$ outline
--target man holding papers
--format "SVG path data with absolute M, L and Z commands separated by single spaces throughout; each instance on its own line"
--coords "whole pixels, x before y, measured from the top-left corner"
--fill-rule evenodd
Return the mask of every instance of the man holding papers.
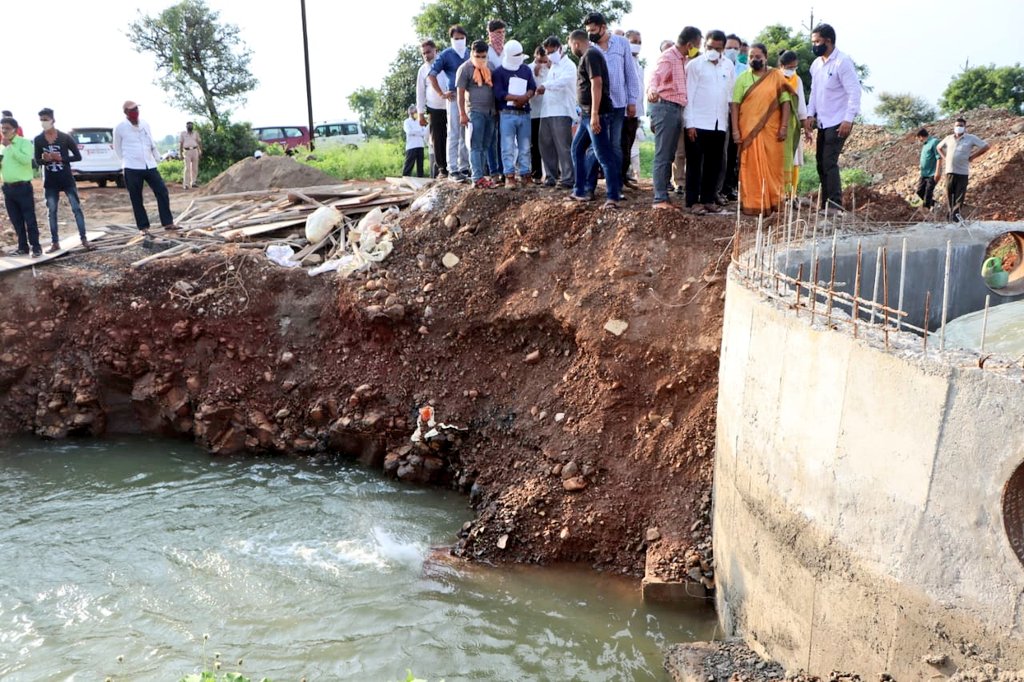
M 493 86 L 495 101 L 499 113 L 501 142 L 502 165 L 506 180 L 506 186 L 510 189 L 516 189 L 518 184 L 529 184 L 531 171 L 531 132 L 530 101 L 537 89 L 536 82 L 530 67 L 524 64 L 524 51 L 519 41 L 513 40 L 505 43 L 502 55 L 502 65 L 493 72 Z

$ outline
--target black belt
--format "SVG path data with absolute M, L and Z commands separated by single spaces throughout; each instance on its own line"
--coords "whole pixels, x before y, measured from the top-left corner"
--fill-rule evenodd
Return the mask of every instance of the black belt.
M 17 187 L 25 185 L 30 185 L 32 181 L 17 181 L 15 182 L 5 182 L 3 187 Z
M 499 111 L 502 114 L 518 114 L 520 115 L 524 114 L 529 115 L 531 111 L 527 111 L 519 109 L 503 109 Z
M 184 149 L 185 151 L 189 151 L 194 150 L 199 148 L 197 147 L 185 147 Z

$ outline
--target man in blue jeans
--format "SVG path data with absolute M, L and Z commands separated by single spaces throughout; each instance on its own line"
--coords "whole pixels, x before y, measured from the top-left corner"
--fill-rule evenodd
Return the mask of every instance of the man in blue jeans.
M 457 92 L 456 99 L 461 127 L 473 126 L 470 137 L 470 165 L 475 189 L 491 189 L 496 185 L 485 172 L 487 160 L 487 150 L 493 142 L 494 130 L 495 104 L 493 86 L 493 77 L 487 62 L 488 45 L 483 41 L 475 41 L 472 47 L 472 55 L 470 60 L 461 65 L 456 73 L 454 84 Z
M 531 151 L 532 137 L 530 100 L 536 91 L 536 82 L 531 68 L 523 63 L 524 59 L 523 49 L 519 41 L 513 40 L 505 44 L 502 56 L 502 65 L 494 71 L 493 84 L 495 103 L 498 108 L 500 127 L 502 164 L 507 188 L 515 190 L 518 184 L 529 185 L 531 172 Z
M 605 175 L 607 198 L 603 208 L 616 209 L 621 199 L 621 168 L 614 166 L 614 147 L 611 136 L 612 103 L 606 86 L 608 74 L 606 62 L 600 49 L 592 45 L 586 32 L 577 29 L 570 36 L 570 47 L 579 60 L 577 75 L 577 97 L 581 112 L 580 122 L 572 144 L 572 155 L 575 172 L 575 183 L 572 198 L 577 201 L 592 201 L 593 186 L 589 186 L 589 179 L 585 170 L 586 158 L 586 141 L 589 140 L 592 149 Z
M 613 34 L 608 28 L 603 13 L 591 12 L 583 21 L 590 42 L 601 50 L 606 64 L 607 76 L 603 82 L 603 90 L 607 91 L 612 107 L 609 134 L 613 144 L 613 160 L 611 166 L 618 169 L 621 178 L 624 165 L 629 163 L 623 155 L 621 142 L 625 117 L 636 117 L 637 102 L 641 94 L 641 85 L 629 42 L 624 36 Z M 596 187 L 598 175 L 596 160 L 591 156 L 588 161 L 589 187 L 591 191 Z
M 156 198 L 161 225 L 165 230 L 175 230 L 167 189 L 157 167 L 159 154 L 148 123 L 139 119 L 139 107 L 134 101 L 128 100 L 123 105 L 123 110 L 126 117 L 114 130 L 114 152 L 122 162 L 126 188 L 129 194 L 137 227 L 142 233 L 148 233 L 150 222 L 143 200 L 143 183 L 148 184 Z
M 76 182 L 71 171 L 71 163 L 83 159 L 77 144 L 68 134 L 54 128 L 54 111 L 48 107 L 39 111 L 39 119 L 43 132 L 34 139 L 34 156 L 37 163 L 44 171 L 44 191 L 48 212 L 48 219 L 51 236 L 51 245 L 48 252 L 53 253 L 60 250 L 57 222 L 58 205 L 60 192 L 64 192 L 67 198 L 74 216 L 82 245 L 87 250 L 91 250 L 86 234 L 85 221 L 78 194 Z

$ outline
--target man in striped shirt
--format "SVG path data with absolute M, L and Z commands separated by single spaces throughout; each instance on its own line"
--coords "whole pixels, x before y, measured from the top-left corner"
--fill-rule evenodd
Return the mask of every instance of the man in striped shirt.
M 675 156 L 683 123 L 683 112 L 687 103 L 686 70 L 687 61 L 698 54 L 702 36 L 698 28 L 687 26 L 680 34 L 675 45 L 661 53 L 647 91 L 652 130 L 655 137 L 655 150 L 653 168 L 654 208 L 663 209 L 672 208 L 668 193 L 672 162 Z

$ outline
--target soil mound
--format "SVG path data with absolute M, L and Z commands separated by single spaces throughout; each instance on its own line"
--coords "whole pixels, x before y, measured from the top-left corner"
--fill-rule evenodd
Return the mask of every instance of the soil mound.
M 1004 110 L 980 109 L 964 113 L 968 123 L 968 131 L 987 141 L 992 147 L 990 151 L 971 165 L 971 179 L 967 197 L 966 217 L 973 219 L 996 220 L 1021 220 L 1024 216 L 1024 119 Z M 897 135 L 878 125 L 860 125 L 856 127 L 845 147 L 840 164 L 842 168 L 859 168 L 873 175 L 874 182 L 871 188 L 875 193 L 902 199 L 914 191 L 918 183 L 920 147 L 916 139 L 916 130 Z M 941 139 L 951 132 L 955 117 L 936 120 L 924 125 L 932 134 Z M 943 187 L 936 189 L 936 198 L 944 195 Z M 926 219 L 922 214 L 907 219 Z
M 200 193 L 208 195 L 223 194 L 248 191 L 338 184 L 339 180 L 313 167 L 298 163 L 288 156 L 264 156 L 260 158 L 250 157 L 236 163 L 212 180 Z

